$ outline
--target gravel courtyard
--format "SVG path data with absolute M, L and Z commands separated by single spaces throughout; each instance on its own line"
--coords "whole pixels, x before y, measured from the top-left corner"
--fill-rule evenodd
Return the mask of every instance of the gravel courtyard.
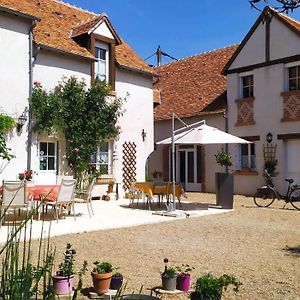
M 56 260 L 58 265 L 67 242 L 71 243 L 78 252 L 76 263 L 79 268 L 84 258 L 88 260 L 90 270 L 94 260 L 110 260 L 114 266 L 119 266 L 127 281 L 127 292 L 138 291 L 143 284 L 145 289 L 160 285 L 160 273 L 163 269 L 163 260 L 166 256 L 174 266 L 182 263 L 189 264 L 195 267 L 192 276 L 194 280 L 199 275 L 210 272 L 217 276 L 225 273 L 235 275 L 243 284 L 240 292 L 236 296 L 229 290 L 223 299 L 300 299 L 300 211 L 296 211 L 289 205 L 283 210 L 283 202 L 274 203 L 271 208 L 256 208 L 251 197 L 235 196 L 235 211 L 223 214 L 184 219 L 175 219 L 171 222 L 78 234 L 51 238 L 51 242 L 57 249 Z M 215 194 L 195 194 L 189 193 L 188 201 L 203 203 L 215 203 Z M 84 278 L 84 287 L 91 287 L 91 279 L 88 271 Z M 38 249 L 38 241 L 33 241 L 34 251 Z M 172 298 L 187 299 L 187 295 L 180 295 Z

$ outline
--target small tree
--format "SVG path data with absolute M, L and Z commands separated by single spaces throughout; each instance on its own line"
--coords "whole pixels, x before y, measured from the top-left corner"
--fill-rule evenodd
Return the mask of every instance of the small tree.
M 68 164 L 73 171 L 76 177 L 80 177 L 83 171 L 88 170 L 91 155 L 97 150 L 97 146 L 110 138 L 114 137 L 119 133 L 116 124 L 118 118 L 122 113 L 121 106 L 122 102 L 120 98 L 109 98 L 110 88 L 104 81 L 96 81 L 88 90 L 84 81 L 79 81 L 74 77 L 63 80 L 55 89 L 49 92 L 44 91 L 39 83 L 35 83 L 35 87 L 30 102 L 36 121 L 33 130 L 38 133 L 45 132 L 49 133 L 59 131 L 63 133 L 67 141 L 66 152 L 66 156 Z
M 300 8 L 300 0 L 255 0 L 248 0 L 251 6 L 259 10 L 260 11 L 262 11 L 262 7 L 260 7 L 260 5 L 262 6 L 270 4 L 272 6 L 278 11 L 288 13 L 289 11 L 293 12 L 293 10 L 298 8 L 299 6 Z

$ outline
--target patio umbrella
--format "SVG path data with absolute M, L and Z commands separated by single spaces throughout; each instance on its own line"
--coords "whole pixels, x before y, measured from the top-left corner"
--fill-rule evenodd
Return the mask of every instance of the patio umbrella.
M 192 128 L 186 130 L 178 134 L 174 135 L 174 143 L 177 144 L 227 144 L 231 143 L 240 144 L 249 144 L 250 142 L 246 140 L 220 130 L 214 127 L 209 126 L 205 124 Z M 161 141 L 157 142 L 157 144 L 172 144 L 172 137 L 167 138 Z
M 252 143 L 248 141 L 225 132 L 213 127 L 206 125 L 204 120 L 195 123 L 190 125 L 185 124 L 180 118 L 173 113 L 172 118 L 172 136 L 168 138 L 161 141 L 157 142 L 157 144 L 172 144 L 172 176 L 173 198 L 173 205 L 170 210 L 176 210 L 175 195 L 175 144 L 233 144 L 248 144 Z M 175 117 L 182 123 L 186 126 L 175 130 Z

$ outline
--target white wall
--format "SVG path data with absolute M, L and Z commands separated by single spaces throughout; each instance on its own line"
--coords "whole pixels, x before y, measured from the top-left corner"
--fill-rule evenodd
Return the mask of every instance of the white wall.
M 271 19 L 270 36 L 270 59 L 272 60 L 290 56 L 297 55 L 299 54 L 300 40 L 299 35 L 286 26 L 275 17 Z
M 254 33 L 253 33 L 248 41 L 244 46 L 234 61 L 231 65 L 229 69 L 233 69 L 245 66 L 247 66 L 263 62 L 265 61 L 265 22 L 264 24 L 260 23 Z
M 111 32 L 109 28 L 107 26 L 105 22 L 101 23 L 95 30 L 94 33 L 104 36 L 109 38 L 114 39 L 114 37 Z
M 280 188 L 282 192 L 285 188 L 284 180 L 285 174 L 284 146 L 282 140 L 277 140 L 277 134 L 295 133 L 299 132 L 300 122 L 281 122 L 283 115 L 283 99 L 281 94 L 285 89 L 285 74 L 286 70 L 284 64 L 279 64 L 253 70 L 254 80 L 254 117 L 255 125 L 249 126 L 235 126 L 237 119 L 237 106 L 235 100 L 239 98 L 239 85 L 238 74 L 231 74 L 227 75 L 228 89 L 229 131 L 231 133 L 240 137 L 247 136 L 260 136 L 260 141 L 256 143 L 256 159 L 258 175 L 254 176 L 249 176 L 241 175 L 236 177 L 235 183 L 236 193 L 247 194 L 253 194 L 258 186 L 264 183 L 262 172 L 264 166 L 263 153 L 263 144 L 266 144 L 266 136 L 270 131 L 273 136 L 273 143 L 277 144 L 277 151 L 276 158 L 278 161 L 277 170 L 280 174 L 275 178 L 275 182 Z M 232 157 L 235 157 L 235 147 L 231 146 Z
M 17 119 L 28 105 L 27 101 L 29 93 L 29 76 L 28 72 L 29 58 L 29 29 L 31 25 L 29 21 L 25 21 L 21 18 L 17 17 L 12 17 L 7 14 L 0 13 L 0 71 L 0 111 L 5 113 Z M 27 165 L 26 147 L 27 133 L 26 125 L 24 125 L 21 132 L 18 134 L 15 128 L 7 137 L 7 141 L 8 147 L 12 147 L 13 153 L 16 157 L 10 162 L 2 174 L 0 174 L 0 180 L 5 179 L 17 179 L 18 173 L 22 172 L 26 169 Z M 0 158 L 0 165 L 2 163 Z
M 123 155 L 123 142 L 134 142 L 137 146 L 137 177 L 137 181 L 145 181 L 145 167 L 148 156 L 153 150 L 153 103 L 152 78 L 148 76 L 144 76 L 136 73 L 123 70 L 116 68 L 116 92 L 118 97 L 125 98 L 128 92 L 127 100 L 124 103 L 123 107 L 125 111 L 124 115 L 118 121 L 121 127 L 121 133 L 116 143 L 114 166 L 114 176 L 119 183 L 122 183 Z M 144 142 L 142 138 L 142 129 L 144 129 L 147 134 Z

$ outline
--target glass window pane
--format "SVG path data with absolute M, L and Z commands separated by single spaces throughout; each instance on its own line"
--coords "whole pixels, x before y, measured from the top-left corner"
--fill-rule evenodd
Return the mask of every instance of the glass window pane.
M 107 143 L 103 143 L 105 144 L 101 144 L 100 147 L 100 152 L 108 152 L 109 150 L 109 144 Z
M 97 164 L 97 154 L 95 151 L 95 153 L 91 155 L 91 163 L 95 164 L 96 162 Z
M 188 152 L 188 181 L 189 183 L 193 183 L 194 181 L 194 152 Z
M 40 157 L 39 169 L 42 170 L 47 170 L 47 159 L 44 157 Z
M 297 90 L 297 80 L 295 79 L 290 79 L 289 82 L 289 89 L 290 91 Z
M 249 96 L 249 89 L 246 87 L 244 87 L 243 90 L 243 98 L 248 98 Z
M 249 85 L 253 86 L 253 75 L 250 75 L 249 78 Z
M 106 60 L 106 50 L 104 49 L 100 49 L 100 54 L 99 58 L 102 60 Z
M 45 143 L 41 142 L 40 145 L 40 154 L 41 156 L 46 155 L 48 154 L 47 149 L 47 143 Z
M 54 156 L 55 154 L 55 144 L 53 143 L 48 143 L 48 155 Z
M 253 97 L 254 93 L 253 92 L 253 86 L 250 86 L 249 89 L 249 97 Z
M 55 170 L 55 158 L 53 157 L 48 157 L 48 170 Z
M 291 67 L 293 68 L 289 68 L 289 78 L 296 78 L 297 76 L 297 68 L 295 67 Z
M 248 76 L 244 76 L 243 78 L 242 76 L 242 83 L 243 87 L 250 85 L 249 84 L 249 77 Z
M 248 145 L 246 144 L 242 144 L 241 147 L 241 155 L 243 156 L 244 155 L 248 155 Z
M 101 163 L 108 164 L 108 153 L 100 153 L 100 163 L 103 164 Z
M 101 175 L 102 174 L 108 174 L 108 165 L 102 165 L 101 163 L 100 168 Z

